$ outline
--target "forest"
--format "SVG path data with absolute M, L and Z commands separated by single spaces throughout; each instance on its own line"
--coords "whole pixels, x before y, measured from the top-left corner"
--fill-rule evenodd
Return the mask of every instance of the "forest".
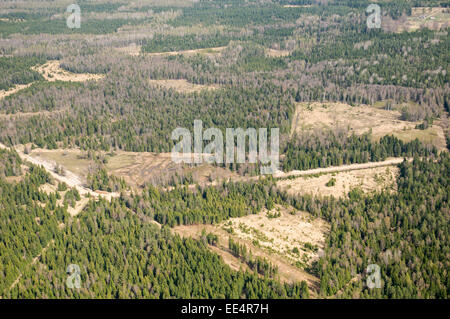
M 380 0 L 382 26 L 374 30 L 367 26 L 369 0 L 318 1 L 314 0 L 144 0 L 140 1 L 104 0 L 78 0 L 82 17 L 81 28 L 70 29 L 66 25 L 68 1 L 36 0 L 21 2 L 9 0 L 0 2 L 0 235 L 0 298 L 294 298 L 426 298 L 449 299 L 449 155 L 450 45 L 448 0 Z M 391 188 L 368 191 L 359 186 L 346 190 L 343 197 L 282 190 L 273 176 L 259 176 L 258 164 L 165 167 L 165 160 L 176 142 L 170 138 L 173 130 L 181 127 L 193 131 L 194 120 L 202 120 L 204 128 L 217 127 L 225 134 L 226 128 L 280 128 L 280 173 L 366 163 L 377 164 L 391 158 L 398 160 Z M 270 212 L 278 207 L 304 213 L 329 225 L 321 248 L 306 242 L 301 245 L 318 254 L 311 266 L 298 268 L 317 279 L 317 288 L 304 281 L 287 282 L 273 261 L 254 254 L 250 247 L 226 236 L 228 253 L 246 268 L 234 269 L 217 253 L 218 235 L 204 231 L 198 239 L 180 236 L 176 227 L 215 227 L 231 219 L 251 217 L 267 210 L 270 220 L 279 221 L 282 214 Z M 308 103 L 343 104 L 350 109 L 365 109 L 342 127 L 336 124 L 343 114 L 333 113 L 334 123 L 313 128 L 298 125 L 298 107 Z M 52 171 L 26 160 L 27 156 L 59 155 L 67 164 L 78 159 L 79 186 L 61 181 L 68 169 L 57 162 Z M 369 290 L 365 281 L 369 264 L 380 265 L 382 288 Z M 70 289 L 66 284 L 69 264 L 80 266 L 81 289 Z M 359 132 L 351 125 L 370 112 L 368 125 L 379 122 L 383 130 Z M 138 169 L 148 174 L 160 169 L 162 176 L 143 177 L 136 187 L 127 182 Z M 320 186 L 337 187 L 339 178 L 333 174 Z M 156 165 L 145 170 L 140 167 L 146 161 Z M 376 116 L 389 114 L 389 121 Z
M 216 255 L 208 250 L 203 242 L 190 239 L 182 239 L 165 227 L 161 229 L 138 218 L 139 211 L 131 211 L 124 200 L 116 200 L 112 202 L 91 200 L 79 219 L 72 219 L 67 212 L 67 206 L 56 206 L 57 193 L 47 194 L 39 190 L 39 186 L 52 181 L 43 168 L 31 165 L 23 180 L 15 185 L 0 178 L 0 202 L 2 206 L 0 222 L 1 243 L 0 270 L 0 296 L 14 298 L 171 298 L 304 298 L 309 295 L 305 283 L 291 284 L 281 284 L 278 280 L 258 275 L 259 268 L 253 273 L 232 270 Z M 82 266 L 81 277 L 84 287 L 80 290 L 71 290 L 65 286 L 67 260 Z M 48 248 L 37 263 L 32 261 L 45 248 Z M 74 191 L 72 196 L 80 196 Z M 161 207 L 166 203 L 161 200 Z

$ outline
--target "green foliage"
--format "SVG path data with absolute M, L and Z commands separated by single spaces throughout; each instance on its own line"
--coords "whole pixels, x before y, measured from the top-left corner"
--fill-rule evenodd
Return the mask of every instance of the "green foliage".
M 373 142 L 369 134 L 365 134 L 361 136 L 353 135 L 349 137 L 333 135 L 331 132 L 325 135 L 326 139 L 316 136 L 312 136 L 304 138 L 298 142 L 295 137 L 289 142 L 285 150 L 286 156 L 283 165 L 285 171 L 298 170 L 307 170 L 321 167 L 338 166 L 357 163 L 377 162 L 386 160 L 389 157 L 407 157 L 436 155 L 438 150 L 434 147 L 430 149 L 422 145 L 417 139 L 413 141 L 406 143 L 393 136 L 386 136 L 381 138 L 379 142 Z
M 0 72 L 2 75 L 0 82 L 0 90 L 7 90 L 13 87 L 18 84 L 26 84 L 43 79 L 42 75 L 35 71 L 30 68 L 46 61 L 41 58 L 33 57 L 0 57 Z
M 326 184 L 327 187 L 332 187 L 336 185 L 336 180 L 335 178 L 331 178 Z
M 258 214 L 263 207 L 271 206 L 275 202 L 279 200 L 273 181 L 265 180 L 266 181 L 255 183 L 224 183 L 219 187 L 207 187 L 203 189 L 199 188 L 191 190 L 188 186 L 179 187 L 169 191 L 161 191 L 157 188 L 151 186 L 141 195 L 136 195 L 132 198 L 127 199 L 127 206 L 137 212 L 151 217 L 161 224 L 166 224 L 170 226 L 198 224 L 211 224 L 220 222 L 229 218 L 245 216 L 249 214 Z M 267 196 L 270 192 L 274 196 Z
M 397 193 L 383 192 L 366 196 L 361 193 L 354 193 L 347 199 L 299 197 L 292 200 L 297 209 L 303 209 L 327 219 L 332 225 L 331 232 L 326 241 L 325 256 L 319 260 L 317 267 L 321 281 L 321 293 L 325 296 L 334 295 L 341 289 L 345 290 L 340 297 L 379 298 L 448 298 L 447 256 L 449 252 L 449 226 L 447 213 L 449 209 L 449 182 L 450 156 L 444 152 L 436 159 L 416 159 L 411 163 L 406 161 L 400 165 L 400 173 Z M 367 289 L 364 276 L 354 284 L 349 284 L 350 280 L 359 274 L 364 275 L 368 264 L 376 264 L 381 267 L 382 289 Z
M 21 167 L 22 161 L 16 151 L 12 150 L 2 149 L 0 147 L 0 176 L 6 177 L 13 176 L 19 176 L 23 173 Z
M 93 173 L 87 176 L 88 187 L 95 191 L 98 190 L 110 192 L 119 192 L 126 188 L 126 184 L 124 180 L 113 175 L 108 174 L 107 170 L 102 167 L 97 170 Z

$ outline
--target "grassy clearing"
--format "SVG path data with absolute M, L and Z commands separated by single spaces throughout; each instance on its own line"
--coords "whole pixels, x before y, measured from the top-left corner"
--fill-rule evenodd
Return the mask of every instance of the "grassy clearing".
M 310 194 L 322 196 L 347 197 L 349 191 L 355 188 L 359 188 L 366 193 L 387 189 L 391 191 L 396 190 L 396 179 L 398 175 L 398 167 L 394 166 L 381 167 L 342 172 L 315 175 L 299 177 L 294 179 L 287 179 L 278 181 L 277 186 L 281 189 L 287 191 L 290 195 L 305 194 Z M 334 183 L 330 183 L 333 179 Z
M 313 103 L 298 103 L 292 124 L 291 134 L 296 133 L 300 135 L 304 132 L 318 130 L 329 129 L 334 130 L 338 128 L 344 129 L 348 129 L 350 134 L 354 133 L 358 135 L 371 131 L 375 141 L 386 135 L 394 135 L 406 142 L 413 140 L 417 138 L 424 143 L 434 145 L 442 150 L 446 145 L 444 132 L 440 126 L 434 125 L 426 130 L 415 129 L 415 127 L 422 122 L 410 122 L 401 120 L 401 113 L 397 110 L 388 110 L 382 109 L 387 102 L 378 102 L 373 106 L 351 106 L 347 104 L 339 103 L 325 103 L 315 102 Z M 396 105 L 395 108 L 400 109 L 403 105 Z
M 266 55 L 269 57 L 285 57 L 290 55 L 291 53 L 290 51 L 286 50 L 281 50 L 269 49 L 266 51 Z
M 73 149 L 62 149 L 54 150 L 38 149 L 34 149 L 30 154 L 32 157 L 41 158 L 48 161 L 56 163 L 62 166 L 68 170 L 85 179 L 89 171 L 89 166 L 94 164 L 93 160 L 86 159 L 84 154 L 81 150 Z

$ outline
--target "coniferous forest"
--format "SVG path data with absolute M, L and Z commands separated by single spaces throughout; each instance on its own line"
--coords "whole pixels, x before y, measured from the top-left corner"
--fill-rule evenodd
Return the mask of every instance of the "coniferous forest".
M 0 299 L 118 298 L 173 299 L 299 299 L 316 298 L 449 299 L 450 211 L 449 103 L 450 99 L 450 4 L 441 0 L 336 0 L 168 0 L 77 0 L 81 16 L 81 27 L 69 27 L 68 1 L 5 1 L 0 6 Z M 279 129 L 280 168 L 274 175 L 261 175 L 259 163 L 172 164 L 170 153 L 178 142 L 171 137 L 177 127 L 193 132 L 195 120 L 202 120 L 203 129 L 216 128 L 225 136 L 228 128 Z M 372 289 L 367 282 L 369 265 L 379 266 L 380 286 Z M 373 28 L 368 22 L 372 1 L 380 7 L 381 26 Z M 315 243 L 295 237 L 311 230 L 304 225 L 322 225 L 319 232 L 309 236 Z M 267 235 L 285 224 L 278 239 Z M 75 289 L 66 282 L 73 277 L 80 286 Z M 246 148 L 251 138 L 244 138 Z

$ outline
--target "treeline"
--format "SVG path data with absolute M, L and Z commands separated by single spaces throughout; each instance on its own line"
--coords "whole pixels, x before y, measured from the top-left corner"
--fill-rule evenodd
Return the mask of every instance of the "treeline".
M 426 29 L 410 33 L 402 33 L 396 34 L 380 32 L 376 33 L 365 33 L 360 30 L 356 29 L 349 31 L 349 30 L 338 36 L 329 37 L 325 35 L 321 42 L 311 48 L 294 50 L 290 59 L 305 61 L 310 64 L 316 64 L 322 61 L 335 61 L 341 59 L 346 60 L 336 69 L 332 70 L 328 67 L 325 68 L 326 79 L 342 86 L 349 86 L 355 83 L 390 85 L 397 85 L 421 88 L 428 87 L 432 88 L 444 86 L 449 80 L 449 72 L 441 72 L 443 66 L 448 64 L 448 52 L 449 34 L 443 35 L 436 41 L 436 32 Z M 368 60 L 375 63 L 367 63 Z M 348 73 L 351 69 L 353 73 Z
M 43 168 L 32 166 L 22 182 L 9 184 L 0 179 L 1 215 L 0 258 L 6 258 L 0 263 L 4 297 L 41 298 L 83 297 L 124 298 L 241 298 L 307 297 L 306 284 L 282 285 L 274 280 L 243 272 L 233 272 L 214 254 L 207 250 L 206 242 L 213 244 L 217 239 L 210 236 L 205 242 L 173 236 L 166 227 L 159 229 L 145 220 L 149 216 L 169 226 L 181 224 L 220 222 L 225 219 L 258 212 L 264 207 L 271 210 L 275 203 L 288 204 L 328 220 L 332 227 L 326 241 L 324 256 L 320 258 L 314 270 L 320 275 L 322 296 L 332 296 L 339 292 L 338 297 L 447 298 L 446 256 L 449 252 L 447 211 L 448 213 L 450 156 L 445 151 L 438 156 L 401 163 L 396 193 L 384 192 L 366 195 L 357 190 L 350 191 L 348 199 L 320 198 L 307 195 L 293 197 L 277 191 L 272 180 L 268 179 L 253 183 L 238 183 L 191 190 L 187 187 L 165 191 L 150 187 L 141 195 L 123 196 L 110 202 L 103 200 L 90 202 L 76 220 L 69 219 L 64 208 L 55 207 L 56 194 L 48 195 L 38 190 L 39 186 L 50 181 Z M 381 267 L 382 288 L 370 290 L 365 285 L 366 267 L 373 262 Z M 82 287 L 79 291 L 66 288 L 66 268 L 69 263 L 80 265 Z M 253 259 L 251 268 L 262 274 L 272 272 L 264 262 Z M 248 255 L 243 247 L 234 243 L 229 247 L 238 256 Z M 51 241 L 52 245 L 34 265 L 29 262 Z M 10 286 L 21 273 L 21 278 L 11 291 Z M 348 284 L 355 277 L 360 279 Z
M 212 91 L 205 91 L 189 95 L 180 94 L 172 90 L 148 90 L 148 85 L 143 84 L 149 80 L 136 72 L 135 78 L 137 86 L 123 83 L 119 85 L 108 82 L 91 85 L 73 86 L 67 85 L 47 86 L 31 95 L 13 97 L 0 103 L 0 109 L 17 109 L 26 112 L 40 108 L 52 110 L 64 110 L 64 112 L 26 117 L 15 120 L 14 125 L 6 127 L 6 123 L 0 120 L 0 139 L 4 144 L 33 143 L 39 147 L 57 148 L 58 144 L 85 149 L 107 150 L 116 149 L 141 152 L 170 152 L 177 141 L 172 141 L 170 137 L 173 130 L 178 127 L 183 127 L 193 131 L 194 120 L 202 119 L 204 128 L 216 127 L 224 131 L 227 127 L 239 128 L 280 127 L 281 134 L 288 132 L 291 115 L 294 109 L 292 98 L 279 88 L 269 84 L 258 88 L 230 88 Z
M 417 139 L 410 142 L 404 142 L 392 135 L 383 136 L 379 141 L 373 141 L 371 135 L 367 133 L 360 136 L 354 135 L 346 136 L 347 132 L 334 134 L 330 131 L 321 135 L 305 135 L 299 138 L 292 138 L 288 143 L 284 152 L 285 156 L 282 164 L 284 171 L 299 170 L 305 170 L 323 167 L 338 166 L 357 163 L 378 162 L 383 161 L 390 157 L 405 157 L 437 155 L 438 151 L 434 146 L 430 147 L 426 147 Z
M 192 34 L 181 36 L 168 36 L 159 35 L 150 40 L 148 40 L 143 44 L 141 48 L 142 52 L 165 52 L 178 51 L 198 49 L 218 47 L 225 46 L 229 43 L 231 39 L 218 33 L 214 34 L 205 36 L 199 36 Z
M 257 273 L 231 270 L 218 255 L 209 251 L 205 243 L 191 239 L 181 239 L 165 227 L 161 229 L 140 218 L 119 199 L 114 199 L 111 203 L 103 199 L 90 201 L 82 213 L 74 218 L 69 216 L 65 207 L 56 204 L 60 197 L 57 192 L 48 194 L 39 190 L 42 184 L 52 182 L 43 168 L 31 166 L 21 182 L 10 184 L 0 177 L 0 294 L 2 298 L 282 298 L 308 298 L 307 283 L 283 284 L 274 279 L 260 277 Z M 75 264 L 80 267 L 81 289 L 71 289 L 65 284 L 70 275 L 66 271 L 69 264 Z M 71 202 L 79 199 L 76 191 L 70 190 L 65 193 L 65 200 Z M 59 184 L 58 191 L 66 191 L 64 184 Z

